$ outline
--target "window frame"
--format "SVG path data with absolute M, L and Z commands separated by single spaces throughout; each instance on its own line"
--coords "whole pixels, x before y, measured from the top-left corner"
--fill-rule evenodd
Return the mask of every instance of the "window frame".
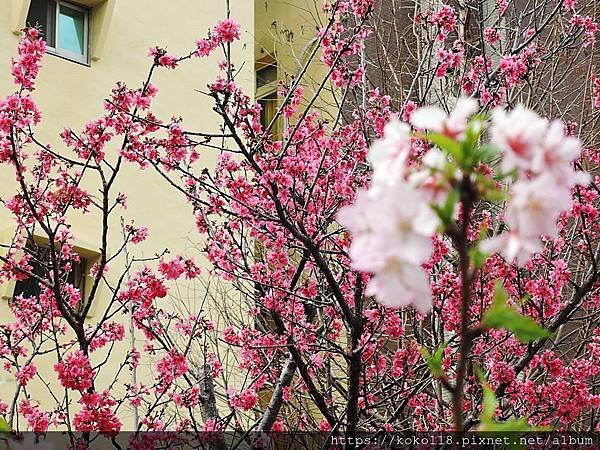
M 280 69 L 277 59 L 269 55 L 255 62 L 255 100 L 257 103 L 266 102 L 272 102 L 276 112 L 279 108 L 281 103 L 278 93 L 279 89 Z M 273 81 L 266 83 L 259 87 L 257 83 L 260 71 L 269 68 L 275 68 L 277 76 L 277 78 Z M 274 140 L 282 140 L 282 130 L 283 128 L 282 117 L 279 117 L 273 125 L 271 130 Z M 262 124 L 265 128 L 269 126 L 270 122 L 267 123 Z
M 89 300 L 89 296 L 91 288 L 94 284 L 94 279 L 90 273 L 90 269 L 100 260 L 101 254 L 93 243 L 76 239 L 73 245 L 73 251 L 79 255 L 81 259 L 85 261 L 81 268 L 83 270 L 80 291 L 82 299 L 81 305 L 86 304 Z M 0 299 L 9 302 L 13 301 L 17 282 L 13 279 L 0 284 Z M 86 319 L 94 318 L 99 302 L 103 297 L 104 288 L 102 283 L 100 283 L 95 293 L 95 300 L 86 315 Z M 14 230 L 11 228 L 0 229 L 0 243 L 10 247 L 15 238 Z M 32 240 L 34 245 L 38 247 L 47 247 L 49 242 L 47 237 L 39 234 L 34 234 L 26 238 Z M 24 254 L 24 250 L 19 250 L 16 255 L 21 258 Z
M 68 1 L 60 0 L 46 0 L 48 1 L 52 1 L 56 4 L 54 22 L 54 46 L 47 44 L 47 53 L 78 63 L 89 66 L 89 48 L 90 18 L 91 12 L 89 8 Z M 83 54 L 72 52 L 68 50 L 62 49 L 58 46 L 60 31 L 60 16 L 61 6 L 63 6 L 83 13 L 83 19 L 84 23 L 83 32 Z
M 259 72 L 266 69 L 275 68 L 277 76 L 275 80 L 264 84 L 259 87 L 256 82 L 255 85 L 256 99 L 261 99 L 277 93 L 279 84 L 278 85 L 279 75 L 279 67 L 276 60 L 270 58 L 267 60 L 262 60 L 257 62 L 255 70 L 255 76 L 258 81 Z
M 80 248 L 74 247 L 75 253 L 78 254 L 80 261 L 73 266 L 67 276 L 67 282 L 80 291 L 81 301 L 79 305 L 75 308 L 77 311 L 82 310 L 86 303 L 89 292 L 87 288 L 89 270 L 91 266 L 89 257 L 83 254 Z M 47 238 L 41 237 L 35 236 L 28 238 L 28 252 L 34 259 L 34 264 L 46 265 L 48 254 L 50 247 Z M 34 296 L 38 296 L 40 293 L 27 293 L 23 288 L 23 292 L 18 292 L 19 288 L 28 287 L 26 283 L 32 279 L 23 280 L 15 281 L 10 300 L 12 300 L 19 295 Z M 34 290 L 40 290 L 37 284 Z M 34 284 L 37 280 L 32 280 Z M 43 258 L 38 257 L 43 255 Z

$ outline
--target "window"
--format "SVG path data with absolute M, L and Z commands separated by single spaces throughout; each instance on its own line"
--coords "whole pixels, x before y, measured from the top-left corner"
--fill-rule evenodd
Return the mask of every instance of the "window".
M 267 58 L 257 62 L 256 71 L 256 96 L 258 104 L 261 106 L 261 113 L 260 120 L 264 130 L 270 125 L 278 110 L 279 104 L 277 92 L 278 88 L 278 67 L 276 61 L 271 58 Z M 273 139 L 277 140 L 281 139 L 281 125 L 280 127 L 281 117 L 273 125 L 271 132 Z
M 48 52 L 81 63 L 88 64 L 89 10 L 68 2 L 53 0 L 31 0 L 27 21 L 27 26 L 39 26 L 48 46 Z
M 277 82 L 277 65 L 273 62 L 271 63 L 263 63 L 263 67 L 259 68 L 256 75 L 256 86 L 257 90 L 263 87 Z
M 263 130 L 267 128 L 276 114 L 278 109 L 278 101 L 276 93 L 270 93 L 258 99 L 258 102 L 261 107 L 260 120 Z M 275 123 L 271 129 L 272 135 L 274 139 L 279 139 L 279 130 L 278 123 Z
M 50 252 L 48 247 L 31 241 L 27 241 L 26 252 L 32 257 L 29 263 L 32 268 L 32 273 L 43 279 L 49 279 L 49 270 Z M 79 263 L 73 263 L 66 277 L 66 282 L 80 290 L 82 298 L 85 298 L 86 280 L 89 268 L 88 259 L 80 255 Z M 38 297 L 41 292 L 40 286 L 38 282 L 35 278 L 29 278 L 15 282 L 13 297 L 21 295 L 24 297 Z M 84 305 L 82 301 L 77 307 L 79 313 Z

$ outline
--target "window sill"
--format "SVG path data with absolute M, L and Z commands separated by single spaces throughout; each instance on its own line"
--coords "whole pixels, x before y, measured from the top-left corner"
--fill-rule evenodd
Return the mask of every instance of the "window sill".
M 46 50 L 46 54 L 58 57 L 58 58 L 69 61 L 73 63 L 87 67 L 91 67 L 91 62 L 90 64 L 89 59 L 87 62 L 73 58 L 53 48 L 47 46 Z

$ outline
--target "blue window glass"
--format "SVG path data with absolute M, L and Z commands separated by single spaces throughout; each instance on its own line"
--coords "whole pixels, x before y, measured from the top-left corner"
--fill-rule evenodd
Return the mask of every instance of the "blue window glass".
M 85 55 L 84 44 L 85 17 L 84 12 L 73 9 L 61 4 L 59 12 L 59 19 L 58 48 L 82 55 Z

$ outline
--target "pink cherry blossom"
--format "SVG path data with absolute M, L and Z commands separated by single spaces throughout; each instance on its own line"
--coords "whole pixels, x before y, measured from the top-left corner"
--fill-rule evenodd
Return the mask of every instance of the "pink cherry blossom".
M 127 231 L 131 233 L 131 242 L 134 244 L 138 244 L 142 242 L 147 239 L 148 235 L 148 230 L 146 227 L 142 227 L 134 228 L 131 225 Z
M 242 410 L 247 411 L 253 408 L 257 404 L 258 400 L 258 396 L 256 392 L 252 390 L 247 389 L 237 394 L 234 392 L 229 393 L 229 401 L 232 407 L 238 409 Z
M 179 257 L 168 261 L 163 259 L 160 261 L 158 269 L 164 275 L 167 280 L 175 280 L 179 278 L 183 274 L 185 270 L 185 264 L 183 258 Z
M 491 27 L 488 27 L 484 29 L 484 35 L 487 42 L 491 45 L 496 45 L 501 39 L 501 35 L 499 31 L 495 28 Z
M 438 32 L 437 40 L 441 41 L 445 40 L 448 35 L 453 31 L 456 25 L 457 21 L 455 9 L 448 5 L 444 5 L 431 16 L 431 23 L 439 28 L 439 34 Z
M 101 393 L 89 393 L 83 394 L 79 402 L 83 407 L 74 417 L 73 422 L 75 430 L 82 432 L 90 432 L 97 431 L 107 437 L 116 436 L 122 427 L 122 423 L 116 415 L 113 408 L 116 404 L 115 400 L 111 397 L 108 391 L 104 391 Z
M 216 40 L 208 39 L 201 39 L 196 41 L 196 45 L 197 49 L 196 48 L 195 56 L 200 57 L 205 57 L 209 55 L 216 47 L 218 43 Z
M 402 120 L 406 122 L 410 122 L 410 118 L 413 112 L 417 109 L 417 105 L 415 102 L 411 101 L 407 101 L 403 108 L 402 109 Z
M 26 386 L 28 382 L 34 378 L 37 372 L 37 368 L 32 364 L 28 364 L 20 369 L 20 370 L 16 372 L 15 377 L 18 381 L 21 386 Z
M 594 19 L 594 18 L 588 15 L 584 16 L 578 14 L 574 14 L 570 20 L 570 24 L 575 28 L 583 31 L 586 37 L 584 44 L 585 47 L 594 45 L 596 41 L 596 34 L 600 28 L 598 24 Z
M 33 91 L 35 87 L 35 79 L 40 68 L 40 62 L 45 53 L 46 45 L 39 32 L 36 28 L 29 28 L 23 33 L 17 49 L 19 57 L 16 60 L 12 59 L 11 72 L 15 84 L 22 86 L 25 90 Z
M 505 13 L 508 8 L 509 4 L 510 4 L 510 0 L 496 0 L 496 2 L 498 6 L 499 11 L 501 15 Z
M 27 399 L 22 399 L 19 404 L 19 410 L 25 419 L 30 430 L 37 433 L 44 433 L 47 431 L 50 424 L 50 415 L 46 412 L 41 411 L 39 407 L 33 404 Z
M 594 100 L 594 104 L 595 108 L 600 109 L 600 78 L 597 74 L 593 74 L 591 79 L 592 83 L 592 89 Z
M 240 38 L 240 25 L 232 19 L 223 19 L 218 22 L 213 31 L 218 38 L 223 42 L 227 43 L 231 43 L 235 40 Z
M 81 350 L 76 350 L 78 351 L 66 355 L 63 360 L 54 365 L 54 369 L 63 387 L 80 391 L 84 391 L 92 386 L 92 381 L 95 374 L 91 367 L 88 357 L 84 355 Z
M 187 372 L 190 368 L 187 358 L 177 350 L 173 349 L 163 358 L 156 364 L 156 370 L 158 373 L 158 379 L 162 389 L 165 390 L 169 388 L 172 383 Z

